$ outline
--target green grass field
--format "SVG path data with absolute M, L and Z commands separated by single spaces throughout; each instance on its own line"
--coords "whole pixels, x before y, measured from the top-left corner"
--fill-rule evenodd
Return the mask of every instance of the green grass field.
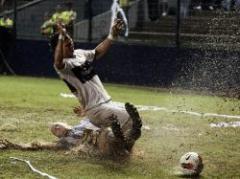
M 153 178 L 167 179 L 172 178 L 179 178 L 173 175 L 173 170 L 177 166 L 181 155 L 189 151 L 193 151 L 197 152 L 202 156 L 204 164 L 204 169 L 201 174 L 201 178 L 220 178 L 225 179 L 240 178 L 240 128 L 210 128 L 209 124 L 212 122 L 231 121 L 239 121 L 236 119 L 227 119 L 212 117 L 204 118 L 178 113 L 170 113 L 162 111 L 142 111 L 143 124 L 149 126 L 151 130 L 142 130 L 142 136 L 137 142 L 134 150 L 142 155 L 133 155 L 130 161 L 121 164 L 107 160 L 91 158 L 86 156 L 68 155 L 63 152 L 43 151 L 28 152 L 12 150 L 0 151 L 0 178 L 43 178 L 32 172 L 23 162 L 14 162 L 8 157 L 18 157 L 24 159 L 30 160 L 33 166 L 42 171 L 61 179 L 76 178 Z M 63 83 L 57 79 L 32 78 L 22 77 L 12 77 L 0 76 L 0 138 L 7 138 L 12 141 L 25 143 L 33 141 L 53 141 L 57 139 L 48 132 L 48 124 L 55 121 L 63 121 L 73 125 L 77 124 L 80 119 L 73 114 L 72 107 L 78 104 L 76 99 L 60 97 L 60 93 L 70 93 Z M 240 100 L 213 96 L 190 94 L 190 92 L 169 91 L 150 88 L 110 84 L 106 84 L 106 89 L 108 90 L 114 101 L 124 102 L 128 101 L 134 104 L 149 105 L 153 105 L 176 110 L 183 110 L 233 115 L 240 115 Z

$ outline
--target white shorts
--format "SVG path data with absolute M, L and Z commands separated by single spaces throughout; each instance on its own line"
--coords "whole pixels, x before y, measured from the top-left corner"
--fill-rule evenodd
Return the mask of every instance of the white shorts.
M 124 107 L 118 106 L 111 102 L 106 103 L 100 105 L 86 112 L 87 117 L 89 118 L 92 123 L 98 127 L 107 127 L 111 126 L 112 121 L 108 118 L 114 114 L 116 117 L 117 115 L 117 120 L 118 120 L 123 131 L 127 130 L 132 125 L 132 121 L 129 115 Z

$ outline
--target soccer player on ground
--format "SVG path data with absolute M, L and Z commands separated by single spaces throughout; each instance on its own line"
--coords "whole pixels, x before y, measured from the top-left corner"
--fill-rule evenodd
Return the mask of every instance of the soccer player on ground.
M 80 124 L 72 127 L 64 123 L 60 123 L 58 122 L 53 124 L 50 129 L 53 134 L 60 139 L 59 143 L 71 149 L 73 147 L 74 151 L 82 153 L 89 154 L 92 156 L 101 156 L 110 158 L 115 159 L 122 159 L 128 157 L 131 153 L 133 145 L 129 146 L 129 143 L 133 143 L 135 136 L 124 136 L 121 128 L 119 124 L 116 116 L 112 115 L 108 120 L 112 121 L 111 127 L 105 128 L 99 128 L 92 124 L 89 119 L 81 120 Z M 135 130 L 134 128 L 130 128 L 129 131 Z
M 54 67 L 61 79 L 65 82 L 72 92 L 78 99 L 81 105 L 82 110 L 94 125 L 101 128 L 102 127 L 104 128 L 112 125 L 112 121 L 108 119 L 110 119 L 112 115 L 115 115 L 117 119 L 122 130 L 124 136 L 131 136 L 131 141 L 129 138 L 129 149 L 133 146 L 135 141 L 140 137 L 141 133 L 141 125 L 142 127 L 141 119 L 135 107 L 127 102 L 125 105 L 125 109 L 120 108 L 116 106 L 111 102 L 111 98 L 104 88 L 98 76 L 95 72 L 93 66 L 94 61 L 102 57 L 108 50 L 111 46 L 113 40 L 117 38 L 122 28 L 123 24 L 122 20 L 116 20 L 111 29 L 110 35 L 93 50 L 84 50 L 80 49 L 74 50 L 73 42 L 71 38 L 67 33 L 65 28 L 60 24 L 58 24 L 57 29 L 59 34 L 57 38 L 56 35 L 52 40 L 51 44 L 53 49 L 55 49 L 54 54 Z M 132 128 L 135 130 L 128 130 Z
M 125 159 L 129 157 L 131 153 L 132 145 L 130 149 L 129 142 L 132 143 L 132 141 L 128 141 L 129 139 L 133 140 L 134 136 L 123 136 L 123 134 L 117 119 L 116 116 L 112 115 L 109 120 L 111 120 L 112 124 L 110 128 L 99 128 L 94 125 L 87 119 L 82 120 L 79 124 L 75 126 L 71 126 L 65 123 L 59 122 L 54 123 L 50 126 L 50 130 L 59 140 L 56 142 L 49 143 L 45 142 L 34 142 L 27 144 L 19 144 L 11 142 L 5 139 L 0 139 L 0 149 L 32 150 L 44 150 L 42 149 L 51 150 L 69 150 L 75 153 L 80 154 L 86 154 L 91 156 L 100 157 L 105 157 L 113 159 Z M 130 131 L 135 129 L 131 128 Z
M 140 137 L 142 122 L 137 109 L 132 105 L 128 103 L 125 104 L 125 109 L 119 107 L 111 103 L 111 99 L 94 70 L 93 66 L 93 62 L 103 56 L 107 52 L 111 45 L 113 40 L 116 39 L 124 23 L 118 19 L 113 25 L 109 36 L 93 50 L 81 50 L 83 49 L 74 50 L 73 42 L 62 25 L 58 24 L 57 28 L 59 35 L 54 37 L 51 42 L 54 53 L 54 66 L 57 72 L 80 102 L 81 106 L 74 109 L 74 112 L 80 115 L 85 114 L 90 121 L 84 121 L 78 126 L 73 127 L 57 123 L 51 127 L 52 133 L 60 139 L 57 143 L 34 143 L 25 145 L 12 143 L 6 140 L 0 140 L 0 148 L 8 148 L 26 150 L 51 149 L 55 150 L 60 149 L 71 149 L 71 147 L 78 147 L 80 152 L 84 152 L 91 153 L 95 151 L 101 155 L 116 158 L 129 156 L 129 155 L 136 140 Z

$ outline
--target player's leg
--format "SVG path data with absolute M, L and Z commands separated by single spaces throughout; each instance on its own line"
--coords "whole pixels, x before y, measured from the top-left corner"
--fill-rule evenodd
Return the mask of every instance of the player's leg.
M 19 144 L 8 141 L 10 140 L 4 139 L 0 139 L 0 150 L 2 149 L 6 150 L 5 149 L 24 150 L 45 150 L 43 149 L 50 150 L 56 150 L 63 149 L 63 146 L 59 145 L 61 144 L 55 143 L 48 143 L 44 142 L 46 143 L 40 142 L 34 142 L 27 144 Z
M 132 124 L 132 128 L 130 133 L 131 137 L 132 138 L 136 140 L 141 136 L 141 132 L 142 122 L 141 118 L 135 106 L 129 103 L 126 103 L 125 106 L 126 110 L 130 116 L 133 122 Z
M 126 103 L 125 106 L 126 110 L 129 114 L 131 118 L 127 122 L 122 129 L 117 118 L 117 116 L 113 115 L 112 116 L 112 130 L 114 135 L 116 139 L 120 144 L 122 146 L 129 152 L 130 152 L 135 143 L 136 140 L 141 136 L 141 132 L 142 122 L 139 114 L 137 110 L 132 104 L 128 103 Z M 130 122 L 131 120 L 131 124 Z
M 113 115 L 111 117 L 112 123 L 111 125 L 112 131 L 116 139 L 123 143 L 125 142 L 125 140 L 123 132 L 119 122 L 117 118 L 117 116 Z
M 129 152 L 126 148 L 125 146 L 126 146 L 125 138 L 121 127 L 116 115 L 111 115 L 109 120 L 112 121 L 111 128 L 112 129 L 108 128 L 102 129 L 101 133 L 98 140 L 98 145 L 100 152 L 103 156 L 108 157 L 114 159 L 121 159 L 125 158 L 129 156 Z
M 118 121 L 119 121 L 121 127 L 124 131 L 124 126 L 130 121 L 131 124 L 130 116 L 125 109 L 115 105 L 112 103 L 107 103 L 93 109 L 90 109 L 92 110 L 86 112 L 87 117 L 90 119 L 90 123 L 91 122 L 98 127 L 111 127 L 112 122 L 111 120 L 111 116 L 114 115 L 116 116 Z
M 126 103 L 125 106 L 126 110 L 130 116 L 130 117 L 132 120 L 132 125 L 128 127 L 130 127 L 130 129 L 125 137 L 126 143 L 126 149 L 129 151 L 131 151 L 132 148 L 135 143 L 136 140 L 141 136 L 141 132 L 142 122 L 141 118 L 135 106 L 129 103 Z

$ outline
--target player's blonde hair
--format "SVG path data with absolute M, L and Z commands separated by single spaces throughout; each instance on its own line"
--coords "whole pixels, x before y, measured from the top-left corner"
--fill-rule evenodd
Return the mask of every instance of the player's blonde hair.
M 55 129 L 59 127 L 60 128 L 61 127 L 67 129 L 65 130 L 70 130 L 72 127 L 66 123 L 60 122 L 55 122 L 49 125 L 50 132 L 51 131 L 54 135 L 55 133 Z

